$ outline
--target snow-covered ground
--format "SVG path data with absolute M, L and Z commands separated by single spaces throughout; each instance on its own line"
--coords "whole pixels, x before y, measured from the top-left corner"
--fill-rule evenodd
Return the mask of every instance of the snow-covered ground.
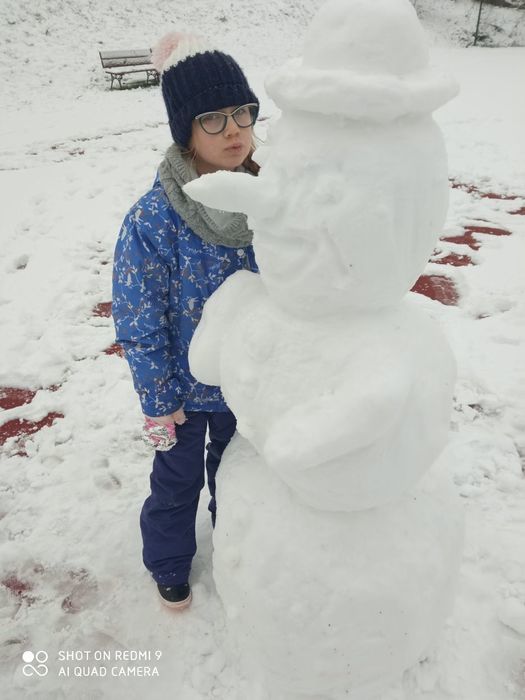
M 40 20 L 29 4 L 6 3 L 2 11 L 4 32 L 12 31 L 10 46 L 5 43 L 3 114 L 0 129 L 0 179 L 3 195 L 1 319 L 3 324 L 0 386 L 38 390 L 32 401 L 4 411 L 0 421 L 17 429 L 16 420 L 38 421 L 53 413 L 63 415 L 19 445 L 12 438 L 4 444 L 0 474 L 0 662 L 3 698 L 179 698 L 183 700 L 288 700 L 261 697 L 223 651 L 225 618 L 211 575 L 211 528 L 203 499 L 198 521 L 198 551 L 193 570 L 194 605 L 178 617 L 162 608 L 142 564 L 138 514 L 147 492 L 151 455 L 140 441 L 140 413 L 125 360 L 105 351 L 114 341 L 113 326 L 106 313 L 111 294 L 111 260 L 116 234 L 126 210 L 149 186 L 170 136 L 157 87 L 108 92 L 96 53 L 99 45 L 143 44 L 145 26 L 156 28 L 153 39 L 171 23 L 171 6 L 116 3 L 114 13 L 97 15 L 89 2 L 84 15 L 73 12 L 68 3 L 47 1 Z M 523 511 L 525 440 L 525 215 L 525 100 L 523 92 L 525 49 L 435 49 L 432 60 L 457 75 L 463 93 L 436 115 L 448 144 L 451 178 L 458 187 L 451 190 L 451 205 L 444 237 L 460 236 L 468 226 L 498 228 L 512 235 L 473 235 L 482 245 L 475 251 L 465 243 L 440 242 L 438 257 L 468 254 L 476 264 L 458 267 L 430 262 L 426 272 L 453 278 L 460 295 L 457 307 L 420 297 L 422 305 L 443 325 L 458 359 L 459 373 L 448 453 L 466 512 L 467 538 L 456 608 L 436 649 L 382 700 L 508 700 L 525 697 L 525 515 Z M 266 18 L 257 2 L 251 16 L 246 3 L 234 21 L 228 3 L 200 2 L 197 18 L 209 32 L 221 24 L 220 40 L 247 68 L 251 82 L 263 101 L 263 117 L 276 114 L 262 90 L 265 72 L 292 52 L 316 2 L 288 5 L 294 21 L 284 21 L 287 4 L 281 1 Z M 43 650 L 48 656 L 46 677 L 23 675 L 22 652 Z M 157 667 L 159 677 L 111 677 L 111 667 Z M 109 651 L 108 676 L 74 677 L 74 666 L 84 673 L 103 664 L 94 653 Z M 119 660 L 115 654 L 129 650 L 146 652 L 141 660 Z M 236 38 L 246 21 L 251 45 Z M 60 652 L 81 652 L 77 660 L 61 660 Z M 483 193 L 517 197 L 513 199 L 486 198 Z
M 425 28 L 430 32 L 433 44 L 439 46 L 473 46 L 479 17 L 479 24 L 477 45 L 486 46 L 525 46 L 525 7 L 521 0 L 501 0 L 493 2 L 483 2 L 480 15 L 480 0 L 411 0 Z

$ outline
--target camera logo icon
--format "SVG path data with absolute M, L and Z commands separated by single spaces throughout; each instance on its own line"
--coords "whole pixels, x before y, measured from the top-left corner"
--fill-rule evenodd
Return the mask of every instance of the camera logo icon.
M 41 650 L 34 653 L 31 651 L 25 651 L 22 656 L 24 663 L 22 670 L 23 674 L 28 677 L 35 675 L 42 677 L 46 676 L 49 670 L 46 664 L 48 659 L 48 655 L 45 651 Z

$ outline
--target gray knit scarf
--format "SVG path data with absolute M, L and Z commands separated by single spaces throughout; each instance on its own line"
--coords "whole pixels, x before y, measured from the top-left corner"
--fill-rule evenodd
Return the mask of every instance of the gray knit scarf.
M 210 208 L 192 199 L 182 190 L 182 186 L 199 176 L 192 165 L 191 161 L 183 156 L 178 145 L 174 142 L 167 150 L 164 158 L 159 167 L 159 178 L 171 204 L 192 230 L 196 234 L 207 243 L 236 248 L 244 247 L 252 243 L 253 233 L 248 227 L 246 214 L 240 213 L 232 213 Z

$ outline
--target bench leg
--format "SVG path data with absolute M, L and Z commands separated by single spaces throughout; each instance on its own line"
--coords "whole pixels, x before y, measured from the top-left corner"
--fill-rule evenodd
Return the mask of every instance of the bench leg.
M 146 85 L 149 85 L 151 79 L 151 84 L 157 84 L 158 82 L 159 75 L 156 70 L 147 70 L 146 73 L 147 74 L 146 81 Z
M 112 90 L 114 81 L 117 81 L 119 84 L 120 89 L 122 89 L 122 74 L 118 75 L 111 74 L 111 83 L 110 90 Z

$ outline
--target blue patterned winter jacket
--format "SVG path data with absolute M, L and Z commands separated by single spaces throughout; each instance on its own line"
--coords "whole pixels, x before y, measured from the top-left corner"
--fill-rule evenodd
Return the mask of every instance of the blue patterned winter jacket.
M 116 340 L 124 349 L 143 412 L 150 416 L 168 415 L 182 406 L 187 411 L 226 411 L 227 407 L 218 387 L 201 384 L 190 374 L 188 360 L 189 344 L 201 316 L 204 303 L 226 278 L 241 268 L 258 272 L 252 246 L 238 249 L 206 243 L 191 230 L 172 207 L 157 176 L 153 186 L 130 210 L 123 221 L 116 246 L 114 260 L 112 312 L 116 330 Z

